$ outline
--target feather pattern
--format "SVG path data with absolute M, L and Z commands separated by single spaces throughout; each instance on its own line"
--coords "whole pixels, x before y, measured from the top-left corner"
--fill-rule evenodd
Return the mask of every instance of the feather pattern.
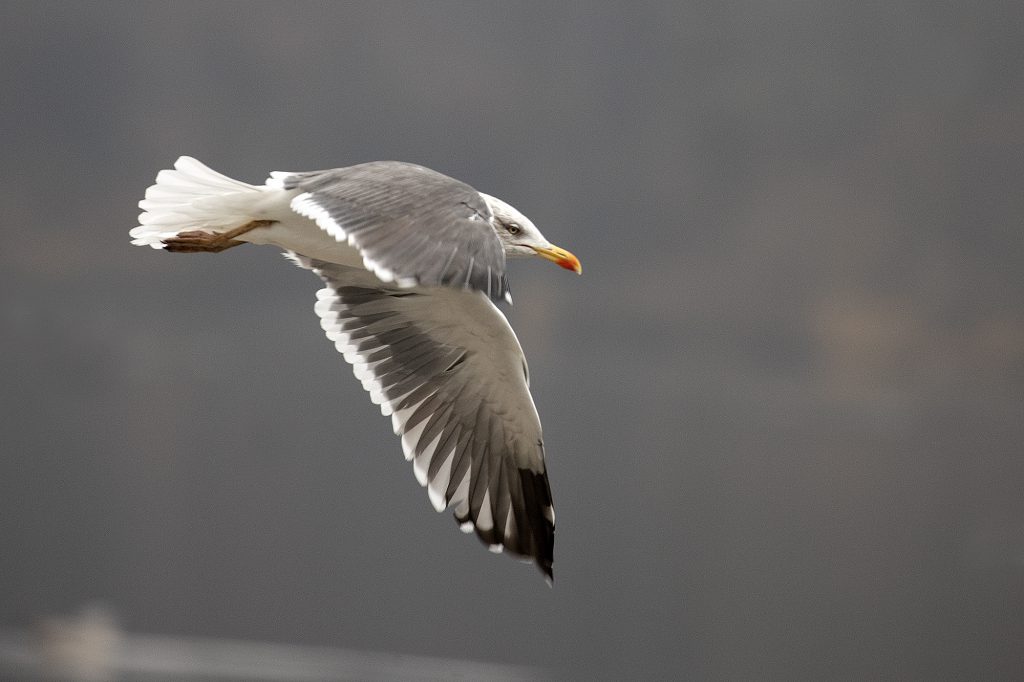
M 522 350 L 504 315 L 480 292 L 442 288 L 402 288 L 386 285 L 364 270 L 292 256 L 293 260 L 317 273 L 325 282 L 315 307 L 323 328 L 385 415 L 390 414 L 406 458 L 413 462 L 418 482 L 427 488 L 430 501 L 438 511 L 454 506 L 456 520 L 465 531 L 474 531 L 493 551 L 506 551 L 532 559 L 550 580 L 552 573 L 554 515 L 546 470 L 540 421 L 530 395 Z
M 339 241 L 345 241 L 359 250 L 367 268 L 385 282 L 393 282 L 402 287 L 421 286 L 444 286 L 482 291 L 493 300 L 508 299 L 508 284 L 505 272 L 505 252 L 491 225 L 492 214 L 482 196 L 471 186 L 425 167 L 397 161 L 380 161 L 331 170 L 275 175 L 271 182 L 285 190 L 299 192 L 292 200 L 292 210 L 315 221 L 320 228 Z

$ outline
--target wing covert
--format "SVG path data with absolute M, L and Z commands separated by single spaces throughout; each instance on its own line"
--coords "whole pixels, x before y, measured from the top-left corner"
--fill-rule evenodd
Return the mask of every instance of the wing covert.
M 365 266 L 382 280 L 405 288 L 413 286 L 441 286 L 478 290 L 495 300 L 508 298 L 504 251 L 490 223 L 491 212 L 478 192 L 469 185 L 427 168 L 403 162 L 381 161 L 337 169 L 290 174 L 274 173 L 272 181 L 285 189 L 300 191 L 291 204 L 294 211 L 313 220 L 326 232 L 340 241 L 346 241 L 361 252 Z

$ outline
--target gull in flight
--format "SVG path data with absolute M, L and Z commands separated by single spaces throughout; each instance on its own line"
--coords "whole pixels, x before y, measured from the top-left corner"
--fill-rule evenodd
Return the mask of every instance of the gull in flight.
M 494 301 L 511 301 L 505 272 L 507 257 L 538 256 L 580 274 L 582 268 L 576 256 L 550 243 L 530 220 L 510 205 L 457 180 L 418 165 L 387 160 L 312 172 L 273 172 L 263 185 L 252 185 L 226 177 L 190 157 L 180 157 L 172 169 L 161 171 L 140 204 L 139 225 L 130 231 L 133 244 L 182 253 L 217 252 L 245 243 L 275 245 L 300 267 L 311 270 L 324 281 L 314 308 L 323 328 L 384 415 L 389 415 L 419 483 L 427 488 L 429 500 L 439 512 L 451 507 L 462 531 L 473 532 L 494 552 L 507 551 L 533 561 L 551 582 L 555 518 L 546 468 L 541 423 L 530 393 L 527 363 L 515 334 Z

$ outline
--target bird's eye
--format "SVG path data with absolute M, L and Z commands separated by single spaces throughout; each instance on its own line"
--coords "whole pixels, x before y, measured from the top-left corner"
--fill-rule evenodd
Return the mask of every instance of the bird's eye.
M 518 224 L 514 223 L 510 223 L 506 225 L 507 232 L 512 235 L 517 235 L 521 232 L 522 228 Z

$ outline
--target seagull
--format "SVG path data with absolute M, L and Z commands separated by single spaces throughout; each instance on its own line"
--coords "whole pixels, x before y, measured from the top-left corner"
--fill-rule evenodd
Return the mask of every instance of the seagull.
M 381 161 L 312 172 L 272 172 L 262 186 L 245 183 L 221 174 L 185 155 L 170 169 L 160 171 L 140 204 L 139 225 L 130 231 L 132 244 L 181 253 L 218 252 L 246 243 L 274 245 L 298 266 L 312 271 L 324 281 L 314 308 L 323 329 L 401 438 L 403 453 L 438 513 L 451 507 L 461 530 L 474 533 L 494 552 L 506 551 L 536 564 L 551 585 L 555 520 L 539 416 L 529 391 L 529 371 L 520 343 L 496 302 L 511 302 L 506 274 L 506 258 L 536 255 L 578 274 L 583 270 L 575 255 L 550 243 L 527 217 L 507 203 L 439 172 L 409 162 Z

